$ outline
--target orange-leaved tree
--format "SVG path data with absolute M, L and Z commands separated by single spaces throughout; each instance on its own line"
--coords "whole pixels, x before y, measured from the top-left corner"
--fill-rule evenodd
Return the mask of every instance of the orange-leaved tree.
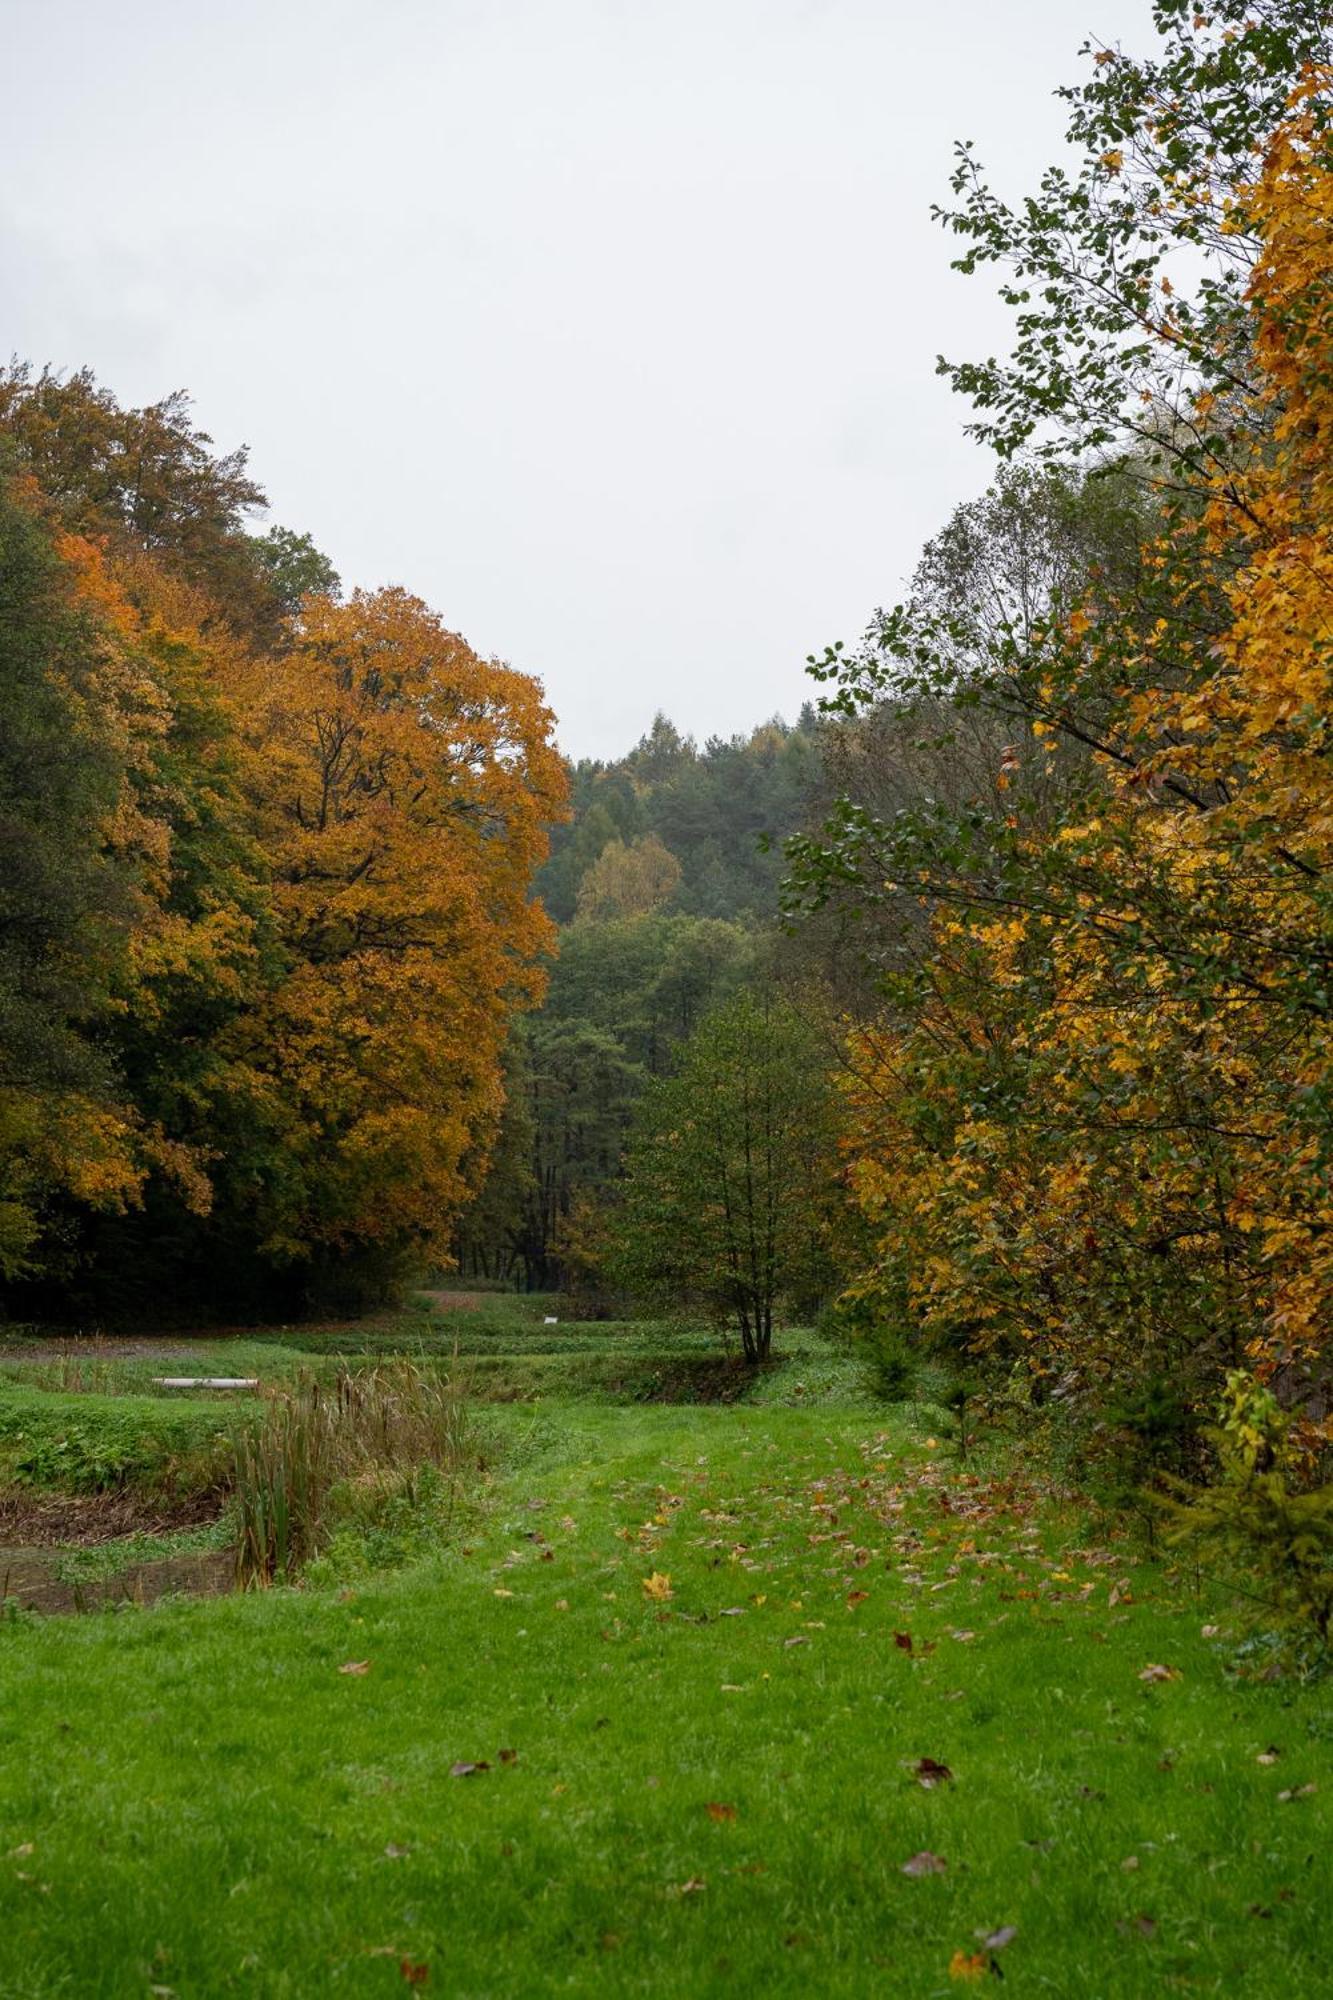
M 565 778 L 538 683 L 498 662 L 481 659 L 416 597 L 398 588 L 307 602 L 289 648 L 277 658 L 237 659 L 228 692 L 249 747 L 257 832 L 269 861 L 277 925 L 287 961 L 282 977 L 235 1029 L 236 1051 L 263 1081 L 267 1112 L 280 1143 L 252 1163 L 250 1195 L 270 1254 L 283 1259 L 408 1244 L 444 1252 L 485 1157 L 502 1106 L 501 1057 L 511 1013 L 537 999 L 554 930 L 530 891 L 532 873 L 546 852 L 548 826 L 564 812 Z

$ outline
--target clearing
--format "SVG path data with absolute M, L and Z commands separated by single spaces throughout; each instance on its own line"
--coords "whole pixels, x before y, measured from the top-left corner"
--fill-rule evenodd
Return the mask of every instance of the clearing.
M 930 1406 L 873 1403 L 852 1364 L 803 1334 L 792 1357 L 726 1402 L 706 1339 L 656 1328 L 560 1327 L 485 1300 L 466 1314 L 169 1346 L 192 1369 L 280 1378 L 304 1359 L 410 1350 L 471 1371 L 485 1469 L 445 1538 L 392 1572 L 351 1551 L 314 1585 L 57 1617 L 0 1616 L 0 1997 L 394 1995 L 413 1985 L 456 1997 L 554 1993 L 944 1996 L 1002 1974 L 1016 1995 L 1294 1994 L 1328 1991 L 1332 1952 L 1328 1696 L 1318 1687 L 1264 1678 L 1221 1590 L 1141 1557 L 1069 1500 L 1033 1489 L 998 1453 L 961 1465 Z M 84 1362 L 12 1342 L 2 1353 L 0 1448 L 21 1420 L 54 1451 L 70 1408 L 151 1409 L 144 1389 L 169 1348 L 142 1341 Z M 226 1420 L 220 1400 L 161 1397 L 173 1434 Z

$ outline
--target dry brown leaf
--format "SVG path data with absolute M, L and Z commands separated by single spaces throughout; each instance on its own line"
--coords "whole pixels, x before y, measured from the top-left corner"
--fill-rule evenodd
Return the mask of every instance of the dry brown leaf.
M 734 1805 L 720 1802 L 708 1802 L 705 1809 L 710 1819 L 717 1823 L 734 1822 L 737 1818 L 737 1809 Z
M 920 1878 L 946 1872 L 948 1864 L 944 1858 L 927 1850 L 922 1850 L 901 1865 L 900 1872 L 909 1877 Z
M 340 1665 L 338 1671 L 341 1675 L 352 1676 L 365 1676 L 371 1669 L 371 1663 L 367 1660 L 360 1661 L 349 1661 Z

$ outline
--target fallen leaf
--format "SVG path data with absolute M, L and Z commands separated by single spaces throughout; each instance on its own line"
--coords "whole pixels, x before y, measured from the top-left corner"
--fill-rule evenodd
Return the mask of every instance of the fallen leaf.
M 427 1984 L 429 1976 L 429 1966 L 426 1962 L 415 1963 L 409 1957 L 405 1956 L 400 1959 L 400 1974 L 405 1982 L 414 1986 L 423 1986 Z
M 1017 1936 L 1017 1926 L 1011 1924 L 1002 1926 L 989 1932 L 978 1931 L 974 1934 L 980 1939 L 986 1949 L 992 1952 L 1002 1951 Z
M 946 1872 L 948 1864 L 944 1858 L 926 1850 L 922 1850 L 901 1865 L 900 1873 L 913 1878 L 919 1878 Z
M 499 1752 L 499 1760 L 502 1765 L 507 1765 L 515 1763 L 518 1757 L 518 1752 L 512 1748 L 502 1748 Z
M 923 1756 L 912 1769 L 921 1787 L 928 1789 L 953 1780 L 954 1773 L 947 1765 L 928 1756 Z
M 1134 1855 L 1129 1855 L 1120 1863 L 1122 1871 L 1129 1872 L 1138 1871 L 1140 1864 L 1138 1857 Z
M 981 1979 L 990 1972 L 990 1958 L 984 1953 L 969 1954 L 957 1949 L 949 1962 L 948 1975 L 951 1979 L 960 1981 Z
M 654 1571 L 647 1577 L 641 1579 L 641 1586 L 646 1597 L 654 1601 L 665 1601 L 671 1599 L 674 1595 L 669 1574 Z
M 383 1851 L 385 1858 L 393 1860 L 407 1858 L 411 1852 L 410 1847 L 393 1843 L 387 1843 Z
M 1174 1681 L 1181 1678 L 1180 1670 L 1164 1664 L 1150 1664 L 1140 1671 L 1138 1677 L 1142 1682 L 1157 1683 Z
M 790 1648 L 810 1644 L 809 1638 L 803 1635 L 794 1635 L 784 1640 L 784 1648 Z
M 1215 1624 L 1205 1624 L 1201 1629 L 1201 1636 L 1205 1639 L 1211 1639 L 1218 1636 L 1221 1628 Z
M 365 1676 L 371 1669 L 371 1663 L 366 1659 L 361 1661 L 349 1661 L 340 1665 L 338 1671 L 341 1675 L 354 1676 Z
M 693 1877 L 680 1885 L 678 1893 L 683 1896 L 700 1893 L 706 1889 L 706 1883 L 703 1878 Z
M 852 1611 L 868 1599 L 869 1593 L 858 1589 L 849 1593 L 846 1599 L 847 1608 Z
M 1277 1796 L 1279 1802 L 1289 1802 L 1315 1794 L 1318 1788 L 1314 1782 L 1309 1782 L 1304 1785 L 1279 1792 Z
M 965 1629 L 956 1629 L 951 1632 L 951 1638 L 960 1643 L 970 1643 L 976 1638 L 975 1630 Z
M 1271 1766 L 1278 1761 L 1281 1753 L 1277 1746 L 1270 1746 L 1263 1752 L 1258 1754 L 1256 1761 L 1260 1766 Z
M 449 1776 L 457 1778 L 463 1778 L 484 1773 L 490 1770 L 490 1764 L 482 1759 L 475 1762 L 463 1760 L 456 1762 L 451 1766 Z
M 718 1616 L 732 1617 L 746 1615 L 744 1607 L 729 1607 L 719 1611 Z
M 493 1590 L 494 1596 L 501 1599 L 508 1599 L 513 1597 L 514 1593 L 506 1588 L 498 1587 Z
M 15 1859 L 27 1858 L 34 1853 L 34 1842 L 25 1842 L 11 1850 L 8 1858 Z
M 913 1652 L 913 1640 L 910 1633 L 895 1631 L 893 1637 L 895 1647 L 910 1654 Z
M 737 1808 L 731 1804 L 716 1802 L 708 1802 L 705 1809 L 710 1819 L 717 1823 L 734 1822 L 737 1818 Z

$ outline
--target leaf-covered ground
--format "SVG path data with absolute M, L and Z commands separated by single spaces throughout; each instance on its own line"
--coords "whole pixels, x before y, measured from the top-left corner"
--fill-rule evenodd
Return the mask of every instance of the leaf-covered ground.
M 1328 1883 L 1331 1719 L 1326 1691 L 1237 1675 L 1237 1633 L 1227 1599 L 1098 1536 L 1071 1505 L 961 1465 L 912 1413 L 836 1404 L 676 1409 L 561 1406 L 503 1411 L 510 1462 L 465 1540 L 430 1565 L 363 1584 L 0 1627 L 0 1996 L 395 1994 L 416 1986 L 455 1996 L 557 1993 L 947 1995 L 1002 1975 L 1017 1995 L 1292 1994 L 1326 1991 L 1333 1939 Z

